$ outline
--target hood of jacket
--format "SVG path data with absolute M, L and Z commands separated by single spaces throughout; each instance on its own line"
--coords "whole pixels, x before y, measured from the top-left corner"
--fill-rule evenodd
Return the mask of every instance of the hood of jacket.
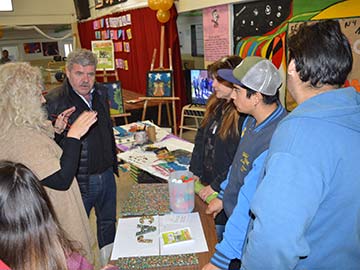
M 327 91 L 311 98 L 305 101 L 293 110 L 283 121 L 286 121 L 290 119 L 299 118 L 321 119 L 322 121 L 326 121 L 360 132 L 360 93 L 356 91 L 353 87 L 349 87 Z

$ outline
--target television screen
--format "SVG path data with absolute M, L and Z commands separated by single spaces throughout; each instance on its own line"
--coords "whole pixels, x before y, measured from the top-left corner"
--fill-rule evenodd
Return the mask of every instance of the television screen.
M 206 104 L 208 99 L 213 92 L 213 85 L 212 87 L 213 82 L 212 78 L 208 75 L 208 73 L 206 69 L 193 69 L 191 70 L 190 71 L 190 76 L 191 98 L 191 103 L 193 104 L 204 105 Z

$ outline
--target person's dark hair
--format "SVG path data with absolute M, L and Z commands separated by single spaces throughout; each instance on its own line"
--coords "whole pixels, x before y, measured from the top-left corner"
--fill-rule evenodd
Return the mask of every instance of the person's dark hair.
M 239 136 L 239 131 L 238 122 L 240 115 L 232 101 L 228 102 L 226 100 L 217 98 L 215 93 L 213 93 L 208 100 L 207 105 L 206 111 L 201 126 L 205 127 L 216 112 L 217 107 L 221 105 L 223 112 L 222 119 L 222 123 L 219 129 L 218 133 L 221 139 L 224 140 L 229 136 Z M 242 58 L 238 56 L 227 56 L 209 65 L 208 66 L 208 73 L 210 77 L 216 78 L 218 82 L 228 87 L 232 88 L 233 84 L 229 82 L 224 80 L 218 75 L 217 71 L 220 69 L 234 69 L 237 65 L 241 63 Z
M 34 270 L 43 269 L 47 270 L 58 269 L 67 269 L 66 260 L 66 254 L 70 254 L 74 249 L 73 245 L 67 238 L 64 231 L 60 227 L 51 203 L 46 192 L 33 172 L 22 164 L 9 161 L 0 161 L 0 258 L 13 269 L 20 270 Z
M 305 82 L 309 81 L 313 87 L 320 87 L 325 84 L 334 85 L 343 85 L 352 68 L 353 60 L 351 47 L 347 38 L 341 31 L 339 22 L 334 20 L 325 20 L 317 23 L 309 24 L 303 24 L 299 29 L 297 33 L 289 37 L 288 43 L 289 55 L 289 61 L 293 59 L 295 60 L 296 71 L 298 72 L 301 80 Z

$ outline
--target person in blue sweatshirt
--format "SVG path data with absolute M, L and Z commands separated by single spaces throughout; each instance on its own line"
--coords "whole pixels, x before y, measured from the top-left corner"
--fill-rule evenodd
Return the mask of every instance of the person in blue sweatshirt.
M 249 55 L 234 70 L 219 69 L 217 74 L 225 80 L 234 83 L 234 88 L 231 97 L 238 111 L 249 115 L 244 121 L 242 128 L 240 142 L 227 177 L 221 185 L 221 189 L 218 197 L 210 202 L 206 213 L 216 215 L 223 209 L 228 219 L 222 241 L 216 245 L 216 251 L 208 264 L 204 266 L 202 270 L 221 269 L 238 269 L 241 256 L 241 250 L 250 218 L 249 215 L 250 201 L 255 191 L 256 187 L 267 152 L 272 135 L 279 121 L 285 117 L 287 113 L 279 101 L 279 89 L 282 84 L 281 74 L 269 59 Z
M 360 151 L 360 94 L 352 87 L 341 88 L 352 68 L 353 61 L 351 47 L 346 37 L 342 32 L 338 21 L 327 20 L 312 24 L 304 25 L 288 40 L 289 58 L 287 77 L 287 86 L 298 105 L 278 126 L 273 136 L 265 163 L 264 176 L 260 181 L 251 204 L 252 217 L 243 251 L 241 270 L 274 269 L 279 270 L 292 269 L 325 270 L 332 269 L 351 270 L 360 269 L 360 201 L 359 197 L 360 185 L 359 169 Z

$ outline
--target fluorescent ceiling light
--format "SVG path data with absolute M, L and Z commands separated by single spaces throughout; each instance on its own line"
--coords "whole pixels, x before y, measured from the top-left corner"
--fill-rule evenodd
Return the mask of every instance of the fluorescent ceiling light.
M 1 0 L 0 3 L 0 11 L 13 11 L 13 7 L 12 0 Z

